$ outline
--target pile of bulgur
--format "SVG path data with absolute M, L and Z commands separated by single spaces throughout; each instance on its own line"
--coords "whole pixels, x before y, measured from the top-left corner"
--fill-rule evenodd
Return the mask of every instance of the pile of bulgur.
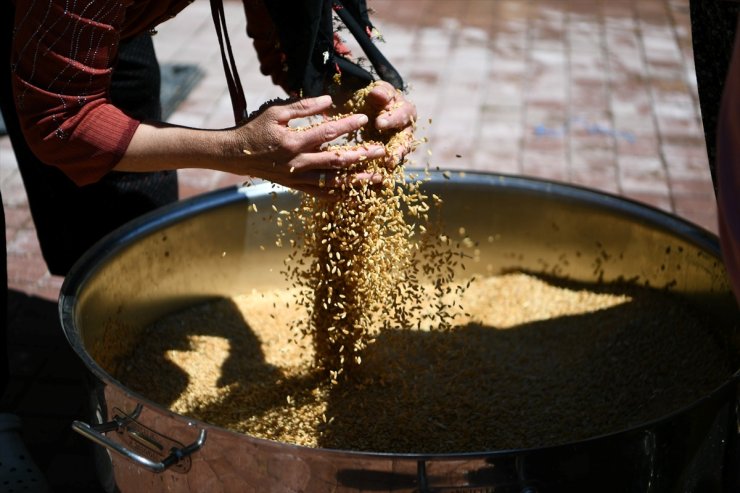
M 150 327 L 118 378 L 124 385 L 175 412 L 248 435 L 312 447 L 403 453 L 449 453 L 550 446 L 603 435 L 668 415 L 710 393 L 731 375 L 732 367 L 726 350 L 713 338 L 705 320 L 665 292 L 632 286 L 577 285 L 520 272 L 476 279 L 460 298 L 467 314 L 457 307 L 454 329 L 442 332 L 432 327 L 396 327 L 385 331 L 358 353 L 363 359 L 352 377 L 332 385 L 314 365 L 310 334 L 298 337 L 289 328 L 308 313 L 284 308 L 296 293 L 284 290 L 257 292 L 195 306 L 165 318 Z

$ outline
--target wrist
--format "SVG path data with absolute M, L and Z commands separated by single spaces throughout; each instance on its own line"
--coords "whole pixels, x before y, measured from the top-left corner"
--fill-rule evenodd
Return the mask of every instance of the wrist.
M 228 129 L 216 131 L 211 135 L 213 147 L 211 151 L 212 169 L 240 175 L 247 175 L 248 161 L 248 152 L 248 147 L 246 142 L 239 134 L 235 127 Z

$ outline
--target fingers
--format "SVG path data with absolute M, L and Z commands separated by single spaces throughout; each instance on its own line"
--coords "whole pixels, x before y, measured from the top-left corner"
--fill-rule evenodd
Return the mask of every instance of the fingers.
M 294 171 L 301 172 L 311 170 L 343 169 L 367 160 L 371 160 L 384 157 L 386 153 L 385 147 L 381 145 L 369 145 L 367 146 L 360 146 L 350 149 L 333 149 L 311 153 L 304 154 L 297 158 Z
M 245 154 L 250 156 L 249 163 L 252 175 L 319 197 L 340 199 L 344 195 L 337 190 L 367 184 L 373 187 L 380 187 L 386 173 L 402 163 L 406 154 L 413 150 L 413 124 L 416 114 L 415 107 L 404 98 L 403 94 L 388 83 L 382 83 L 371 92 L 373 103 L 381 106 L 376 122 L 398 130 L 386 145 L 366 144 L 348 148 L 327 149 L 327 145 L 346 135 L 350 135 L 368 124 L 368 116 L 364 114 L 355 114 L 333 119 L 323 119 L 316 123 L 301 127 L 290 126 L 291 120 L 325 115 L 332 106 L 331 96 L 301 99 L 269 106 L 264 112 L 257 115 L 242 128 L 249 130 Z M 375 166 L 385 167 L 382 173 L 374 173 L 368 170 Z
M 366 149 L 361 147 L 355 150 L 327 151 L 302 156 L 304 163 L 298 167 L 294 167 L 290 177 L 293 187 L 302 190 L 306 188 L 332 189 L 360 185 L 364 183 L 373 184 L 380 184 L 383 178 L 381 174 L 365 170 L 357 170 L 351 171 L 347 169 L 351 165 L 369 159 L 376 159 L 385 157 L 385 149 L 382 145 Z
M 296 130 L 297 137 L 303 142 L 302 147 L 307 150 L 317 148 L 336 139 L 345 134 L 358 130 L 368 122 L 368 117 L 362 113 L 345 117 L 335 120 L 327 120 L 319 124 L 312 127 Z
M 400 101 L 395 100 L 390 106 L 380 112 L 374 123 L 379 130 L 396 129 L 401 129 L 407 127 L 415 121 L 416 117 L 416 107 L 404 99 Z
M 344 189 L 365 184 L 372 186 L 380 186 L 383 180 L 383 175 L 369 171 L 361 166 L 364 161 L 371 161 L 384 160 L 387 151 L 383 145 L 361 145 L 348 149 L 332 149 L 299 154 L 283 166 L 262 169 L 260 177 L 318 197 L 326 198 L 330 195 L 338 199 L 342 194 L 337 193 L 337 189 Z M 351 167 L 359 164 L 358 168 Z
M 286 121 L 296 118 L 303 118 L 320 114 L 330 108 L 332 104 L 332 98 L 328 95 L 324 95 L 316 98 L 306 98 L 295 101 L 284 106 L 286 113 L 284 117 L 280 119 Z
M 304 173 L 283 184 L 294 189 L 325 200 L 344 200 L 347 196 L 340 191 L 359 187 L 366 185 L 373 188 L 378 188 L 383 186 L 383 176 L 379 174 L 363 172 L 359 173 L 351 174 L 328 170 L 326 171 L 313 171 Z
M 303 191 L 310 190 L 313 195 L 336 195 L 336 189 L 355 187 L 366 185 L 374 186 L 382 184 L 383 180 L 383 176 L 379 173 L 368 172 L 346 173 L 340 171 L 328 170 L 319 170 L 303 173 L 296 179 L 292 186 Z
M 379 110 L 386 106 L 394 98 L 398 92 L 396 88 L 386 81 L 378 80 L 373 83 L 373 86 L 369 94 L 370 99 L 368 102 Z
M 380 130 L 393 128 L 400 129 L 405 127 L 415 121 L 417 115 L 415 105 L 408 101 L 403 94 L 388 83 L 380 80 L 368 95 L 368 102 L 378 111 L 378 115 L 374 122 L 376 127 Z
M 389 146 L 389 152 L 387 153 L 385 161 L 387 169 L 391 170 L 403 163 L 405 156 L 413 152 L 418 144 L 418 141 L 414 139 L 412 128 L 408 127 L 397 134 L 392 140 Z

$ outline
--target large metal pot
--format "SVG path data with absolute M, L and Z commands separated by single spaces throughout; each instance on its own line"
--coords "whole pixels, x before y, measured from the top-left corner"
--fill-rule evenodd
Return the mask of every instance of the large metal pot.
M 231 296 L 256 288 L 274 288 L 284 282 L 278 272 L 286 251 L 275 248 L 275 223 L 265 220 L 275 199 L 281 209 L 295 203 L 295 196 L 267 185 L 222 190 L 185 201 L 136 220 L 103 239 L 80 260 L 63 284 L 59 310 L 67 339 L 92 373 L 95 424 L 75 422 L 75 429 L 102 446 L 115 484 L 120 491 L 348 492 L 367 491 L 420 492 L 651 491 L 734 491 L 740 371 L 706 397 L 675 413 L 631 429 L 560 446 L 522 450 L 483 450 L 477 453 L 434 455 L 366 453 L 308 448 L 258 439 L 178 415 L 126 388 L 103 369 L 104 365 L 93 357 L 103 340 L 132 344 L 143 327 L 174 310 L 218 296 Z M 727 283 L 716 237 L 674 216 L 610 195 L 540 180 L 471 172 L 453 173 L 451 179 L 435 173 L 425 189 L 444 197 L 444 221 L 465 228 L 471 238 L 497 237 L 495 243 L 481 242 L 481 260 L 466 267 L 482 274 L 516 268 L 562 276 L 581 281 L 629 279 L 668 289 L 723 321 L 728 344 L 738 343 L 738 310 Z

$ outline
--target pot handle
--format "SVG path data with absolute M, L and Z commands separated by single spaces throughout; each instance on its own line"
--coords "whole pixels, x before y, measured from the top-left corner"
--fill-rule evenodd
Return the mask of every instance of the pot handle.
M 202 428 L 196 441 L 186 446 L 169 446 L 169 455 L 158 461 L 145 456 L 108 437 L 105 433 L 109 431 L 127 432 L 133 443 L 137 444 L 136 448 L 153 455 L 153 451 L 164 452 L 162 442 L 167 441 L 170 445 L 174 444 L 181 445 L 137 423 L 133 417 L 124 415 L 125 417 L 114 416 L 113 421 L 94 426 L 80 421 L 73 421 L 72 429 L 93 442 L 121 455 L 136 464 L 154 473 L 161 473 L 174 466 L 174 472 L 187 472 L 190 467 L 190 455 L 197 451 L 204 445 L 206 437 L 206 430 Z M 135 430 L 131 425 L 133 423 L 138 425 Z M 142 428 L 149 433 L 141 433 Z

